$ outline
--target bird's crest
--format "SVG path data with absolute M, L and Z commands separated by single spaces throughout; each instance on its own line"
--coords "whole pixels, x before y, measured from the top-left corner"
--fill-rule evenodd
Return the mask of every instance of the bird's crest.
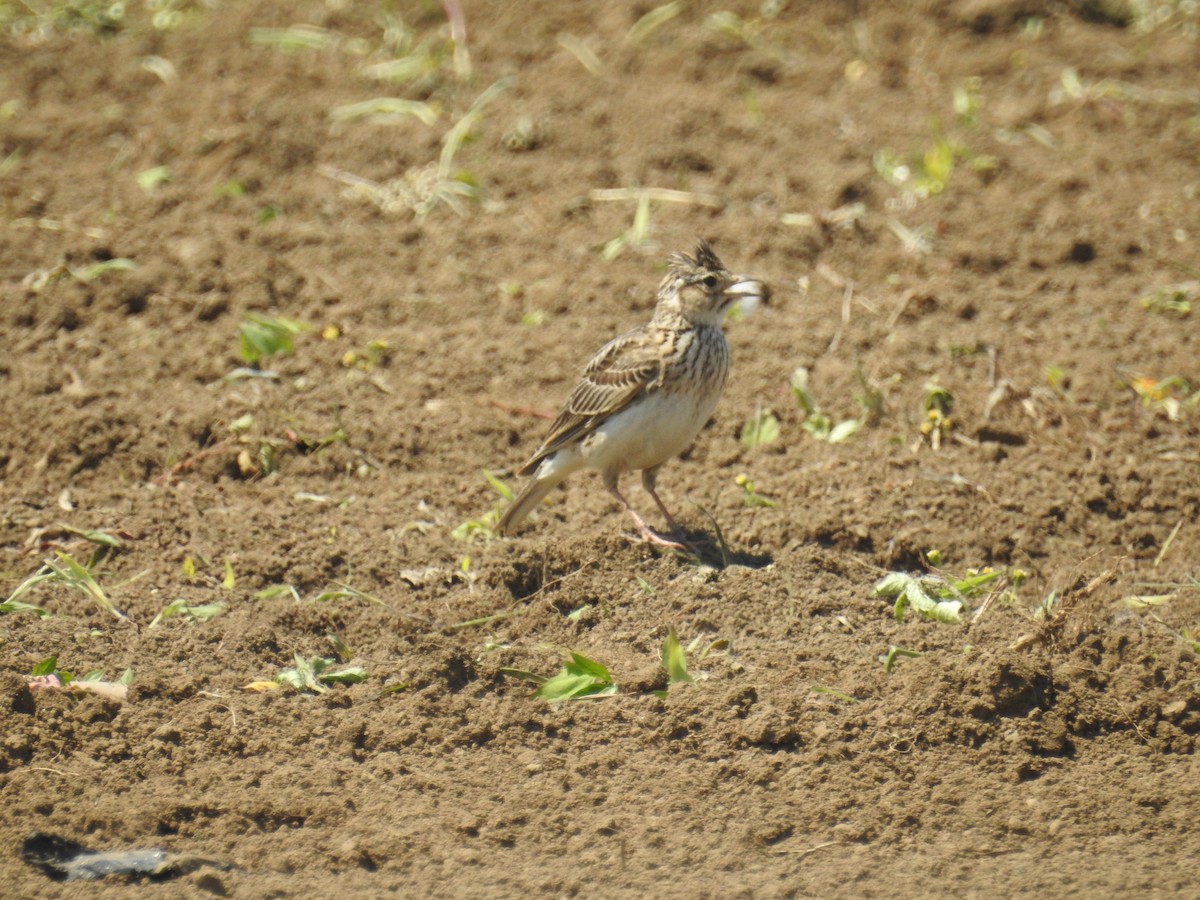
M 724 271 L 724 266 L 706 240 L 700 239 L 697 244 L 694 257 L 681 252 L 674 253 L 669 257 L 668 266 L 674 272 L 681 274 L 697 269 L 712 271 Z

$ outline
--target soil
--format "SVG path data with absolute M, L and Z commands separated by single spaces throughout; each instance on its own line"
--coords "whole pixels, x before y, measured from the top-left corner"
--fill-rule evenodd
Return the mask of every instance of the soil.
M 47 611 L 0 614 L 0 871 L 12 897 L 78 896 L 20 858 L 24 839 L 46 832 L 95 850 L 150 849 L 225 862 L 145 885 L 146 896 L 466 895 L 865 896 L 1171 895 L 1196 891 L 1200 592 L 1197 312 L 1140 302 L 1158 289 L 1200 279 L 1200 45 L 1179 17 L 1147 32 L 1112 5 L 997 2 L 807 3 L 693 2 L 644 36 L 629 31 L 653 3 L 465 2 L 469 75 L 443 52 L 417 82 L 380 82 L 368 70 L 417 47 L 443 51 L 450 31 L 438 4 L 183 3 L 171 29 L 140 3 L 104 33 L 16 17 L 0 42 L 0 336 L 0 598 L 61 553 L 86 564 L 99 530 L 120 540 L 92 569 L 120 616 L 55 578 L 20 595 Z M 593 350 L 648 317 L 667 254 L 703 236 L 731 267 L 771 283 L 772 305 L 727 324 L 734 368 L 715 419 L 658 483 L 704 558 L 686 559 L 625 538 L 627 522 L 593 473 L 577 475 L 514 538 L 489 537 L 498 498 L 482 469 L 510 483 Z M 448 128 L 501 78 L 453 161 L 483 192 L 417 215 L 388 184 L 437 161 Z M 967 598 L 960 623 L 932 621 L 873 592 L 887 572 L 968 574 L 989 568 L 997 579 Z M 514 670 L 553 676 L 570 649 L 608 666 L 615 695 L 548 704 Z M 334 657 L 333 633 L 369 677 L 315 694 L 261 688 L 300 658 Z M 27 687 L 45 658 L 74 673 L 133 671 L 127 701 Z M 250 312 L 306 323 L 293 348 L 246 366 L 238 338 Z M 693 192 L 692 203 L 650 202 L 648 233 L 609 260 L 599 249 L 632 226 L 637 203 L 591 192 L 638 186 Z M 850 440 L 818 440 L 788 385 L 798 366 L 833 424 L 865 415 L 856 396 L 880 401 Z M 341 119 L 333 111 L 383 95 L 429 102 L 437 121 Z M 674 628 L 696 682 L 667 685 L 659 652 Z M 759 408 L 778 418 L 779 440 L 747 448 L 740 433 Z M 225 604 L 216 618 L 154 617 L 180 597 L 188 607 Z M 310 48 L 287 50 L 260 29 L 301 25 Z M 948 421 L 925 412 L 930 381 L 954 397 Z M 887 181 L 888 153 L 910 166 L 907 183 Z M 649 516 L 654 507 L 630 476 L 627 494 Z M 747 505 L 740 474 L 773 506 Z M 914 193 L 926 151 L 932 190 Z M 115 876 L 88 896 L 124 896 Z

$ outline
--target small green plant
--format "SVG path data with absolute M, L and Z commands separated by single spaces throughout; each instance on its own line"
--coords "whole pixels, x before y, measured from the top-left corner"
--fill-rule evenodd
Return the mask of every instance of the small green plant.
M 472 69 L 467 42 L 465 18 L 459 0 L 443 0 L 442 6 L 448 21 L 448 29 L 420 36 L 393 13 L 387 12 L 382 15 L 384 34 L 383 49 L 394 58 L 366 66 L 365 73 L 368 77 L 395 83 L 407 83 L 424 92 L 431 92 L 442 85 L 448 70 L 460 82 L 469 81 Z
M 373 595 L 342 582 L 333 582 L 336 586 L 322 591 L 312 598 L 312 603 L 322 603 L 339 600 L 361 600 L 378 605 L 383 605 L 383 601 Z
M 139 186 L 145 193 L 151 193 L 171 181 L 171 173 L 168 166 L 160 165 L 143 171 L 138 174 L 136 179 Z
M 69 554 L 61 551 L 55 551 L 56 559 L 46 561 L 40 569 L 16 587 L 0 608 L 0 612 L 31 611 L 40 617 L 45 617 L 46 611 L 18 599 L 41 583 L 56 582 L 85 595 L 102 609 L 123 620 L 125 616 L 112 602 L 98 582 L 91 570 L 103 557 L 108 545 L 97 546 L 88 565 L 81 564 Z M 102 532 L 94 532 L 98 536 L 103 535 L 105 539 L 119 540 Z
M 920 652 L 893 645 L 890 645 L 886 653 L 882 654 L 878 657 L 878 661 L 883 665 L 886 674 L 890 674 L 899 658 L 916 658 L 922 655 Z
M 256 592 L 254 596 L 258 599 L 264 599 L 268 600 L 283 597 L 289 597 L 298 602 L 301 600 L 300 594 L 293 584 L 277 584 L 271 585 Z
M 57 656 L 50 656 L 37 663 L 31 671 L 31 677 L 38 678 L 52 677 L 57 679 L 60 685 L 65 687 L 75 680 L 74 674 L 67 670 L 59 669 Z
M 1033 610 L 1032 614 L 1034 618 L 1043 620 L 1052 617 L 1059 607 L 1062 597 L 1057 591 L 1051 591 L 1043 598 Z
M 671 627 L 662 645 L 661 656 L 662 665 L 668 676 L 668 685 L 683 683 L 692 683 L 696 680 L 688 673 L 686 654 L 673 627 Z
M 363 350 L 347 350 L 343 355 L 341 361 L 342 367 L 353 368 L 366 372 L 370 372 L 379 367 L 386 365 L 391 356 L 391 347 L 385 339 L 374 339 L 367 342 Z
M 1142 308 L 1150 312 L 1162 315 L 1170 315 L 1180 318 L 1190 316 L 1192 301 L 1200 297 L 1200 281 L 1195 281 L 1158 288 L 1140 298 L 1139 303 Z
M 40 293 L 48 287 L 72 277 L 85 285 L 116 272 L 136 270 L 137 266 L 133 260 L 126 258 L 114 258 L 79 267 L 74 267 L 62 262 L 46 269 L 34 271 L 25 277 L 23 284 L 34 293 Z
M 743 445 L 750 449 L 770 444 L 778 440 L 780 436 L 780 423 L 772 412 L 759 407 L 756 411 L 754 416 L 743 425 L 740 434 L 740 440 Z
M 115 272 L 122 272 L 135 270 L 138 265 L 131 259 L 119 257 L 101 261 L 83 267 L 70 269 L 70 275 L 82 283 L 90 283 Z
M 291 687 L 301 693 L 324 693 L 333 684 L 357 684 L 367 680 L 368 674 L 363 667 L 348 667 L 334 670 L 337 660 L 329 657 L 317 657 L 307 658 L 296 652 L 294 656 L 295 668 L 284 669 L 275 676 L 274 680 L 277 684 Z
M 308 330 L 309 326 L 296 320 L 278 316 L 272 316 L 248 311 L 245 319 L 239 327 L 239 338 L 240 354 L 243 360 L 253 366 L 270 357 L 282 354 L 290 354 L 294 352 L 294 336 Z
M 859 699 L 848 693 L 827 686 L 813 684 L 810 693 L 829 696 L 841 702 L 849 704 L 855 704 L 861 702 Z
M 398 177 L 381 184 L 354 174 L 331 168 L 325 170 L 325 174 L 347 185 L 351 193 L 365 198 L 384 212 L 411 211 L 420 221 L 442 205 L 461 215 L 465 213 L 464 200 L 481 202 L 483 194 L 479 182 L 470 172 L 456 165 L 456 158 L 461 148 L 471 139 L 487 105 L 512 85 L 514 79 L 506 78 L 494 83 L 479 95 L 461 118 L 445 132 L 442 138 L 442 148 L 438 161 L 411 167 Z
M 1060 72 L 1059 85 L 1049 92 L 1049 101 L 1054 105 L 1069 103 L 1080 106 L 1091 104 L 1105 100 L 1115 103 L 1132 99 L 1144 99 L 1145 93 L 1130 83 L 1107 78 L 1092 82 L 1086 81 L 1081 78 L 1077 69 L 1073 67 L 1066 67 Z
M 923 394 L 921 407 L 925 417 L 918 428 L 923 439 L 928 441 L 934 450 L 939 450 L 943 438 L 949 435 L 955 425 L 951 415 L 955 403 L 953 395 L 934 380 L 926 383 Z
M 1064 399 L 1068 399 L 1068 387 L 1070 383 L 1070 377 L 1066 370 L 1059 366 L 1053 364 L 1049 364 L 1044 367 L 1043 371 L 1047 384 L 1056 395 Z
M 960 125 L 967 127 L 973 127 L 979 124 L 979 116 L 983 105 L 982 92 L 982 77 L 972 76 L 965 79 L 956 86 L 953 91 L 953 103 L 955 114 Z
M 50 615 L 44 608 L 25 602 L 11 596 L 0 604 L 0 615 L 19 612 L 31 612 L 39 618 L 45 618 Z
M 1184 412 L 1200 404 L 1200 390 L 1193 391 L 1187 381 L 1179 376 L 1169 376 L 1160 380 L 1143 376 L 1135 376 L 1128 379 L 1128 385 L 1138 397 L 1143 407 L 1166 417 L 1171 421 L 1177 422 L 1182 421 Z
M 500 672 L 539 685 L 534 696 L 549 702 L 615 695 L 619 689 L 605 665 L 570 650 L 563 668 L 557 675 L 548 678 L 523 670 L 505 667 Z
M 967 602 L 984 598 L 980 610 L 994 599 L 1016 603 L 1018 591 L 1029 575 L 1018 567 L 998 572 L 991 567 L 967 570 L 965 575 L 955 576 L 943 570 L 941 552 L 932 548 L 924 556 L 932 571 L 922 576 L 899 572 L 890 572 L 875 587 L 876 596 L 895 597 L 893 613 L 897 621 L 902 621 L 909 606 L 925 617 L 937 621 L 953 622 L 960 621 L 962 609 Z
M 81 676 L 76 676 L 72 672 L 58 668 L 58 660 L 56 656 L 51 656 L 40 661 L 31 672 L 31 677 L 56 679 L 58 687 L 65 687 L 74 683 L 93 683 L 103 681 L 105 672 L 103 669 L 93 670 Z M 133 669 L 126 668 L 116 683 L 126 686 L 133 682 Z
M 899 154 L 886 147 L 874 153 L 873 166 L 879 176 L 902 192 L 909 203 L 941 194 L 946 190 L 959 162 L 964 162 L 974 171 L 983 172 L 996 168 L 998 160 L 993 157 L 973 154 L 966 145 L 946 136 L 937 117 L 933 117 L 929 124 L 931 139 L 925 149 L 905 155 Z M 968 128 L 977 126 L 982 105 L 981 80 L 967 79 L 955 89 L 953 97 L 954 108 L 959 124 Z
M 758 493 L 754 485 L 744 473 L 735 477 L 735 483 L 742 491 L 742 506 L 764 508 L 773 508 L 777 506 L 776 502 Z
M 191 606 L 186 599 L 181 597 L 172 601 L 159 612 L 149 624 L 148 628 L 155 628 L 165 619 L 181 616 L 190 624 L 209 620 L 223 614 L 226 610 L 226 604 L 220 601 L 212 603 Z
M 601 253 L 604 259 L 611 261 L 621 254 L 627 247 L 640 248 L 647 244 L 650 231 L 650 201 L 648 195 L 642 195 L 639 199 L 631 225 L 625 230 L 610 240 L 603 246 Z
M 928 576 L 916 576 L 901 572 L 891 572 L 878 582 L 874 589 L 875 596 L 894 597 L 893 614 L 897 622 L 903 621 L 906 611 L 910 606 L 924 618 L 942 622 L 961 622 L 962 600 L 945 579 Z
M 845 442 L 855 435 L 863 426 L 866 420 L 865 409 L 863 418 L 845 420 L 835 424 L 829 416 L 822 413 L 811 393 L 809 386 L 809 369 L 800 366 L 792 374 L 790 381 L 791 391 L 804 415 L 802 426 L 804 430 L 816 439 L 834 443 Z
M 115 34 L 124 27 L 125 3 L 114 3 L 107 0 L 57 0 L 51 3 L 11 2 L 0 2 L 0 28 L 16 33 L 31 33 L 43 38 L 55 33 L 81 33 L 99 36 Z
M 496 530 L 500 517 L 500 505 L 498 500 L 494 508 L 479 518 L 465 521 L 455 528 L 450 534 L 454 539 L 469 542 L 478 540 L 488 541 L 498 537 Z M 511 503 L 514 498 L 513 491 L 497 476 L 487 470 L 483 470 L 484 477 L 500 499 Z
M 607 260 L 616 259 L 626 248 L 643 249 L 653 246 L 650 236 L 652 229 L 650 217 L 651 202 L 664 202 L 698 206 L 719 210 L 725 207 L 725 202 L 719 197 L 705 193 L 650 187 L 598 189 L 589 192 L 589 199 L 598 202 L 633 202 L 637 204 L 631 226 L 600 247 L 602 256 Z

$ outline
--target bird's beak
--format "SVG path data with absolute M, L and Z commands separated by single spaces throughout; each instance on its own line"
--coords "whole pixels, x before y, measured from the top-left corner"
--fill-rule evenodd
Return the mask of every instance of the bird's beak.
M 724 292 L 725 300 L 724 307 L 728 308 L 735 303 L 739 305 L 739 311 L 744 315 L 752 313 L 760 303 L 769 303 L 770 297 L 769 287 L 763 282 L 753 277 L 737 275 L 733 283 Z

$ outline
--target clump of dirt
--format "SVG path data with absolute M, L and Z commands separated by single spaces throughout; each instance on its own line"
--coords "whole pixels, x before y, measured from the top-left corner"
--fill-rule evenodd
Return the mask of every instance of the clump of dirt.
M 45 610 L 0 613 L 0 779 L 7 807 L 0 865 L 15 896 L 66 894 L 19 856 L 24 839 L 40 832 L 92 850 L 149 849 L 233 865 L 178 873 L 187 890 L 247 897 L 320 891 L 571 895 L 588 891 L 854 895 L 917 893 L 1149 892 L 1183 889 L 1198 851 L 1188 780 L 1200 731 L 1196 355 L 1198 47 L 1185 12 L 1147 31 L 1133 14 L 1077 15 L 1043 4 L 694 4 L 645 20 L 646 5 L 465 4 L 466 53 L 437 5 L 393 13 L 366 3 L 173 4 L 175 19 L 131 3 L 119 22 L 8 15 L 0 76 L 4 359 L 0 361 L 0 597 L 63 556 L 86 564 L 120 616 L 57 577 L 17 597 Z M 514 539 L 489 538 L 498 497 L 480 469 L 510 479 L 594 349 L 649 316 L 665 256 L 704 236 L 732 268 L 770 281 L 775 303 L 728 325 L 734 371 L 713 422 L 658 483 L 706 559 L 679 559 L 634 542 L 595 476 L 576 475 Z M 929 572 L 993 573 L 952 624 L 894 612 L 872 589 L 887 571 Z M 549 705 L 520 674 L 554 675 L 568 648 L 605 665 L 620 689 L 615 696 Z M 126 702 L 67 691 L 29 691 L 28 676 L 47 657 L 77 676 L 132 677 Z M 317 657 L 366 670 L 366 681 L 314 691 L 247 689 Z M 293 348 L 248 364 L 238 339 L 251 314 L 300 323 Z M 695 683 L 667 685 L 660 650 L 670 628 L 681 637 Z M 358 116 L 351 105 L 381 97 L 428 104 L 413 114 Z M 760 409 L 778 420 L 778 440 L 747 447 L 742 428 Z M 469 138 L 438 166 L 452 129 L 467 116 Z M 788 387 L 798 367 L 808 369 L 809 408 Z M 844 442 L 821 439 L 851 419 L 862 423 Z

